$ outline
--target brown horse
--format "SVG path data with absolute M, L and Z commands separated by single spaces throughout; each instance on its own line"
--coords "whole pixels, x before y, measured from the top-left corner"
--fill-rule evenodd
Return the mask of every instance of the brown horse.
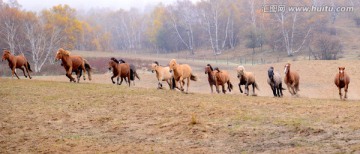
M 75 79 L 76 78 L 73 78 L 71 74 L 72 74 L 73 70 L 79 70 L 76 72 L 77 76 L 77 81 L 79 84 L 80 77 L 80 73 L 81 69 L 84 73 L 84 77 L 83 75 L 84 80 L 86 79 L 85 76 L 86 72 L 85 63 L 84 59 L 80 56 L 74 55 L 69 55 L 72 54 L 68 51 L 61 48 L 57 51 L 55 58 L 55 61 L 61 60 L 62 62 L 62 64 L 66 71 L 66 75 L 70 80 L 70 82 L 76 82 Z M 90 81 L 91 79 L 90 72 L 88 72 L 89 73 L 88 75 Z
M 350 82 L 350 77 L 346 74 L 344 70 L 345 70 L 345 67 L 339 67 L 339 71 L 336 75 L 335 77 L 335 81 L 334 81 L 336 86 L 337 86 L 339 91 L 340 99 L 342 99 L 342 95 L 341 90 L 343 87 L 345 92 L 344 100 L 348 98 L 347 97 L 348 86 Z
M 167 67 L 160 66 L 158 62 L 156 61 L 152 64 L 151 65 L 152 73 L 156 72 L 156 76 L 158 80 L 158 89 L 161 89 L 162 87 L 161 81 L 166 81 L 168 84 L 170 89 L 174 89 L 175 81 L 171 72 L 170 74 L 170 69 L 171 68 Z
M 180 86 L 180 89 L 175 83 L 176 88 L 177 88 L 182 91 L 184 91 L 183 85 L 184 87 L 185 81 L 183 80 L 187 79 L 187 86 L 186 93 L 188 93 L 188 89 L 190 84 L 190 80 L 197 81 L 197 77 L 196 76 L 192 74 L 192 70 L 190 66 L 187 64 L 177 64 L 176 60 L 174 59 L 172 59 L 169 63 L 169 67 L 172 72 L 173 70 L 173 73 L 175 81 L 179 82 Z
M 251 72 L 246 72 L 244 67 L 242 66 L 238 66 L 237 71 L 237 77 L 238 77 L 240 82 L 238 84 L 240 92 L 243 93 L 242 88 L 241 90 L 241 85 L 245 85 L 245 93 L 248 97 L 249 93 L 249 85 L 252 85 L 253 90 L 253 94 L 255 97 L 255 88 L 259 90 L 258 86 L 255 80 L 255 75 Z
M 137 73 L 135 65 L 131 64 L 129 64 L 130 68 L 130 80 L 133 81 L 133 85 L 135 86 L 135 77 L 139 79 L 137 80 L 140 80 L 140 78 L 138 74 Z M 123 63 L 127 63 L 122 59 L 120 59 L 118 60 L 120 64 Z M 126 82 L 126 77 L 125 80 Z
M 210 64 L 207 64 L 206 68 L 205 66 L 205 74 L 208 74 L 208 79 L 211 90 L 211 93 L 213 93 L 213 85 L 217 86 L 216 87 L 216 91 L 219 93 L 220 93 L 219 86 L 220 85 L 222 86 L 222 90 L 225 95 L 226 92 L 225 87 L 225 83 L 226 85 L 227 83 L 229 92 L 231 92 L 233 85 L 231 84 L 229 74 L 225 71 L 221 71 L 217 68 L 213 69 L 211 65 Z
M 20 79 L 17 74 L 16 72 L 16 68 L 21 69 L 23 72 L 25 77 L 27 78 L 26 73 L 25 75 L 25 70 L 26 70 L 27 73 L 29 77 L 30 80 L 31 78 L 30 73 L 28 72 L 32 72 L 31 68 L 29 63 L 23 54 L 21 54 L 17 56 L 12 55 L 10 51 L 8 50 L 4 50 L 2 57 L 2 61 L 7 60 L 9 66 L 12 71 L 12 79 L 14 75 L 15 74 L 18 79 Z M 24 67 L 25 69 L 24 71 Z
M 127 81 L 129 85 L 130 88 L 130 67 L 128 63 L 122 63 L 120 64 L 118 60 L 113 57 L 112 57 L 108 64 L 108 68 L 109 70 L 113 69 L 113 76 L 111 78 L 113 84 L 115 84 L 113 78 L 117 77 L 117 84 L 120 85 L 122 84 L 123 80 L 123 79 L 127 78 L 126 82 Z M 119 84 L 119 80 L 121 77 L 121 81 Z
M 290 65 L 292 64 L 288 63 L 284 66 L 284 72 L 285 76 L 284 79 L 284 83 L 286 84 L 289 91 L 292 95 L 296 95 L 299 90 L 300 92 L 299 87 L 299 80 L 300 78 L 298 73 L 294 71 L 290 70 Z

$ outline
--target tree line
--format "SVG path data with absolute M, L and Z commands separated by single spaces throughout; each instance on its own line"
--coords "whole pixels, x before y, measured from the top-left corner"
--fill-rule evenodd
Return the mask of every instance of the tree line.
M 0 43 L 1 47 L 9 48 L 11 52 L 29 54 L 32 58 L 36 72 L 40 71 L 43 65 L 52 62 L 53 53 L 60 47 L 71 50 L 108 51 L 115 51 L 122 50 L 133 52 L 144 50 L 165 53 L 183 51 L 188 51 L 189 55 L 194 55 L 199 50 L 209 50 L 210 54 L 219 55 L 228 50 L 233 50 L 244 47 L 252 49 L 253 53 L 264 51 L 279 52 L 287 56 L 291 56 L 299 52 L 309 52 L 316 59 L 335 59 L 344 47 L 338 36 L 338 32 L 334 24 L 339 18 L 349 18 L 356 26 L 360 27 L 359 1 L 351 0 L 232 0 L 203 0 L 194 4 L 188 0 L 179 0 L 170 5 L 156 4 L 142 12 L 134 8 L 129 10 L 120 9 L 115 11 L 104 9 L 93 9 L 86 11 L 78 11 L 68 5 L 58 5 L 36 12 L 24 10 L 16 0 L 10 0 L 6 3 L 0 0 Z M 290 6 L 342 6 L 355 7 L 352 12 L 299 12 L 281 11 L 269 12 L 270 6 Z

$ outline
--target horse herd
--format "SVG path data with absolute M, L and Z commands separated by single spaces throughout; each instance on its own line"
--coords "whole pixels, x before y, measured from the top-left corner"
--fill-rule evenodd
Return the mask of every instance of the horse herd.
M 151 66 L 152 73 L 156 72 L 156 76 L 158 80 L 158 88 L 163 88 L 162 81 L 164 81 L 168 84 L 170 89 L 177 89 L 186 93 L 187 93 L 190 85 L 190 80 L 195 81 L 199 80 L 193 73 L 191 67 L 187 64 L 178 64 L 175 59 L 171 59 L 168 66 L 161 66 L 156 60 Z M 92 69 L 89 63 L 83 58 L 81 56 L 73 55 L 68 51 L 61 48 L 56 52 L 55 61 L 61 60 L 61 65 L 66 69 L 66 76 L 69 78 L 70 82 L 79 82 L 81 76 L 84 72 L 83 78 L 86 80 L 85 74 L 87 73 L 89 80 L 91 80 L 91 73 Z M 113 71 L 111 78 L 112 83 L 115 84 L 114 78 L 117 78 L 117 84 L 121 85 L 124 79 L 130 87 L 132 80 L 134 82 L 135 78 L 141 79 L 140 78 L 136 71 L 136 67 L 134 65 L 127 63 L 122 59 L 118 60 L 115 58 L 111 58 L 108 63 L 108 69 Z M 222 92 L 226 93 L 227 89 L 230 93 L 233 89 L 233 86 L 230 80 L 230 76 L 227 71 L 214 68 L 210 64 L 206 64 L 204 71 L 207 75 L 211 91 L 212 94 L 214 85 L 217 93 L 220 93 L 219 87 L 222 86 Z M 30 72 L 32 72 L 29 63 L 23 54 L 15 56 L 8 50 L 4 49 L 2 57 L 2 61 L 7 60 L 12 73 L 12 79 L 14 75 L 20 80 L 16 72 L 16 68 L 22 70 L 26 79 L 28 75 L 31 80 Z M 255 79 L 255 75 L 251 72 L 246 72 L 244 66 L 238 66 L 236 70 L 239 81 L 238 85 L 240 92 L 249 95 L 249 86 L 252 86 L 252 94 L 256 96 L 255 89 L 259 89 Z M 287 63 L 284 67 L 284 75 L 285 73 L 284 82 L 291 95 L 297 95 L 298 91 L 300 91 L 299 87 L 300 75 L 295 71 L 291 70 L 291 64 Z M 273 92 L 274 97 L 282 97 L 284 89 L 282 83 L 282 78 L 279 72 L 275 71 L 273 66 L 268 69 L 268 75 L 267 82 Z M 345 100 L 347 97 L 348 86 L 350 82 L 350 78 L 345 71 L 345 67 L 338 67 L 339 71 L 336 75 L 334 81 L 335 85 L 338 87 L 340 99 L 344 99 L 340 89 L 344 88 L 345 93 L 344 98 Z M 72 76 L 72 72 L 76 73 L 77 81 Z M 240 86 L 244 85 L 245 90 L 244 92 Z M 186 92 L 184 88 L 186 80 Z M 27 74 L 24 73 L 26 69 Z

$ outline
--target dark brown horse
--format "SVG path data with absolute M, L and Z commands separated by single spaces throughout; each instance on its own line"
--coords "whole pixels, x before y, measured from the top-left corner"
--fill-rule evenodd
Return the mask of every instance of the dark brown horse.
M 299 90 L 300 92 L 299 87 L 299 80 L 300 78 L 298 73 L 294 71 L 290 70 L 290 65 L 292 64 L 288 63 L 284 66 L 284 72 L 285 76 L 284 79 L 284 83 L 286 84 L 289 91 L 292 95 L 296 95 Z
M 127 81 L 129 85 L 130 88 L 130 67 L 128 63 L 122 63 L 120 64 L 118 60 L 112 57 L 110 61 L 109 60 L 108 69 L 111 70 L 111 68 L 113 72 L 113 76 L 111 78 L 113 84 L 115 84 L 113 78 L 117 77 L 117 84 L 120 85 L 122 84 L 123 80 L 123 79 L 127 78 L 126 82 Z M 119 80 L 121 77 L 121 81 L 119 84 Z
M 73 55 L 69 55 L 72 54 L 68 51 L 61 48 L 57 51 L 55 58 L 55 61 L 61 60 L 62 62 L 62 64 L 66 71 L 66 75 L 70 80 L 70 82 L 76 82 L 75 79 L 76 78 L 73 78 L 71 74 L 72 74 L 73 70 L 80 70 L 80 71 L 76 71 L 77 77 L 77 82 L 79 82 L 80 78 L 80 73 L 81 69 L 84 73 L 84 81 L 86 78 L 85 79 L 86 70 L 85 65 L 85 61 L 81 56 Z M 91 76 L 89 71 L 88 73 L 89 80 L 91 80 Z
M 340 99 L 342 99 L 342 96 L 341 89 L 344 88 L 345 94 L 344 99 L 347 99 L 347 96 L 348 86 L 350 82 L 350 79 L 349 75 L 346 74 L 344 70 L 345 70 L 345 67 L 339 67 L 339 72 L 336 74 L 335 79 L 334 81 L 336 86 L 337 86 L 339 91 Z
M 27 73 L 30 79 L 31 79 L 30 73 L 28 72 L 32 72 L 31 68 L 29 63 L 23 54 L 21 54 L 17 56 L 12 55 L 10 51 L 8 50 L 4 50 L 3 53 L 2 57 L 2 61 L 7 60 L 9 66 L 12 71 L 12 79 L 14 75 L 15 74 L 18 79 L 20 79 L 17 74 L 16 72 L 16 68 L 21 69 L 23 72 L 25 77 L 27 78 L 25 71 L 26 70 Z M 25 69 L 24 71 L 24 67 Z

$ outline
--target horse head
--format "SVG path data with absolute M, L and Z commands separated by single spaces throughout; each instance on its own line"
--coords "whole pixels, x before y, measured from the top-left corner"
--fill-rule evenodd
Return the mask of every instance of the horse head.
M 289 73 L 288 72 L 290 71 L 290 65 L 292 64 L 288 63 L 284 66 L 284 73 L 285 75 Z
M 210 73 L 212 70 L 213 72 L 213 69 L 211 65 L 210 64 L 206 64 L 208 65 L 205 67 L 205 74 Z
M 177 63 L 175 59 L 173 59 L 169 62 L 170 74 L 173 70 L 174 69 L 175 69 L 177 65 Z
M 68 51 L 63 49 L 64 48 L 59 48 L 57 52 L 55 57 L 55 61 L 57 61 L 61 59 L 66 56 L 70 56 L 71 52 Z
M 340 81 L 344 81 L 345 77 L 345 71 L 344 73 L 345 67 L 339 67 L 339 79 Z
M 119 65 L 119 63 L 115 61 L 112 59 L 111 59 L 108 64 L 108 69 L 111 70 L 111 68 L 115 68 L 118 63 Z
M 156 72 L 156 70 L 159 65 L 157 61 L 155 61 L 152 65 L 151 63 L 151 68 L 153 74 L 155 70 Z
M 237 70 L 238 76 L 237 77 L 239 78 L 244 75 L 245 70 L 244 66 L 238 66 Z
M 272 67 L 271 66 L 268 70 L 268 76 L 271 81 L 274 81 L 274 68 Z
M 9 59 L 9 58 L 11 54 L 12 53 L 8 50 L 4 50 L 2 57 L 2 61 Z

